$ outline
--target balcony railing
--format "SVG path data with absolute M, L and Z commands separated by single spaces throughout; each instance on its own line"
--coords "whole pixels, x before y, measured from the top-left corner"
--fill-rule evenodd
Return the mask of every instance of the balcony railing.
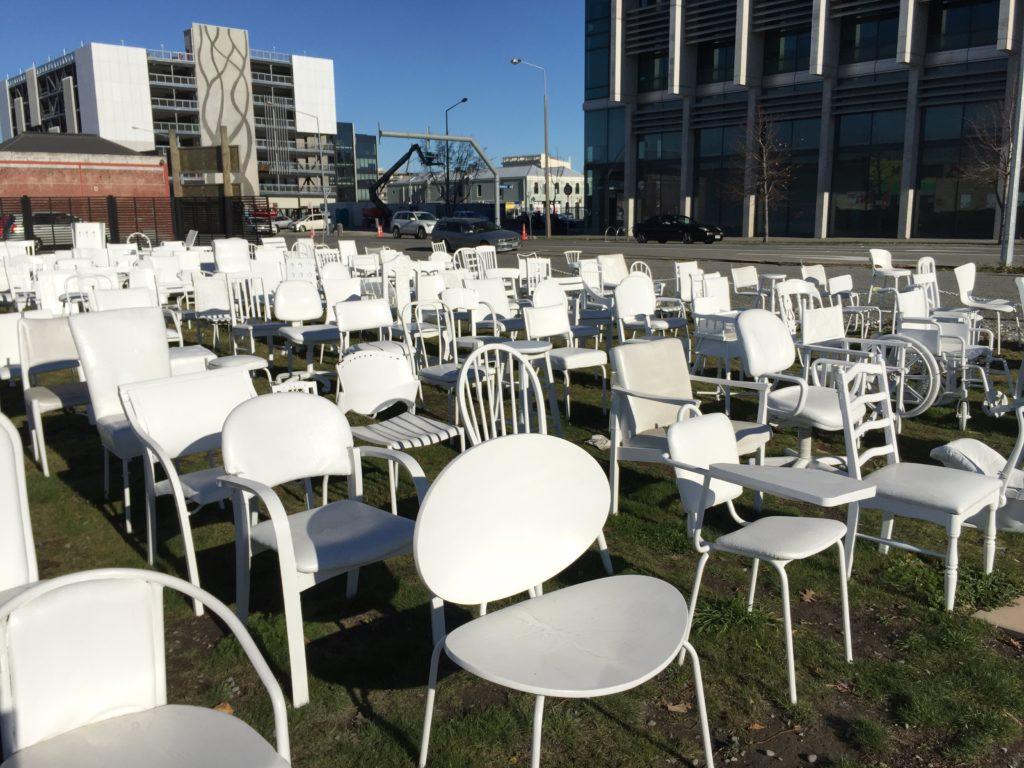
M 151 100 L 152 106 L 180 111 L 198 111 L 198 100 L 169 99 L 165 98 L 153 97 Z
M 185 51 L 172 51 L 152 49 L 147 49 L 147 58 L 155 60 L 178 62 L 194 62 L 193 53 Z
M 277 96 L 270 96 L 263 94 L 254 94 L 253 100 L 255 105 L 260 106 L 264 106 L 270 104 L 278 104 L 278 105 L 290 108 L 294 106 L 294 99 L 289 97 Z
M 193 76 L 171 75 L 149 72 L 149 80 L 151 84 L 168 85 L 192 87 L 196 87 L 196 78 Z
M 260 182 L 260 189 L 261 193 L 286 193 L 307 196 L 323 197 L 324 191 L 320 186 L 302 186 L 291 184 L 266 183 Z M 329 196 L 333 194 L 333 187 L 328 183 L 327 192 Z
M 262 117 L 254 117 L 254 125 L 259 128 L 276 127 L 283 125 L 289 129 L 294 130 L 295 128 L 295 120 L 286 120 L 280 121 L 268 120 Z
M 291 85 L 293 81 L 291 76 L 278 75 L 260 72 L 252 72 L 252 81 L 258 83 Z
M 265 139 L 257 139 L 256 144 L 258 149 L 271 149 L 282 146 L 292 152 L 301 153 L 318 153 L 322 150 L 314 145 L 310 146 L 299 146 L 293 141 L 275 143 L 272 148 Z M 334 152 L 333 145 L 325 144 L 322 151 L 325 155 L 332 156 Z
M 177 123 L 161 121 L 154 121 L 153 124 L 155 133 L 165 133 L 175 129 L 179 134 L 198 135 L 200 132 L 199 125 L 192 123 Z
M 288 54 L 274 51 L 269 51 L 258 49 L 250 49 L 250 57 L 256 60 L 271 61 L 275 62 L 290 63 L 292 57 Z

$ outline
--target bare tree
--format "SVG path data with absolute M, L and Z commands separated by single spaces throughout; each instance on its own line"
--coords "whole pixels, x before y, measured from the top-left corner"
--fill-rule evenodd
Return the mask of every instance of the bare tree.
M 999 225 L 998 240 L 1002 242 L 1003 232 L 1002 223 L 1009 192 L 1014 135 L 1013 108 L 1005 102 L 986 105 L 974 119 L 968 121 L 967 130 L 966 152 L 960 170 L 961 178 L 971 181 L 983 186 L 990 186 L 994 189 Z
M 429 170 L 428 185 L 433 187 L 444 204 L 448 215 L 468 197 L 471 183 L 483 167 L 481 160 L 470 144 L 463 142 L 438 142 L 435 154 L 435 163 Z
M 763 226 L 763 241 L 768 242 L 770 234 L 769 227 L 770 213 L 780 201 L 784 200 L 792 180 L 793 172 L 789 145 L 782 138 L 772 117 L 759 107 L 737 150 L 747 171 L 740 183 L 742 194 L 755 196 L 760 206 Z

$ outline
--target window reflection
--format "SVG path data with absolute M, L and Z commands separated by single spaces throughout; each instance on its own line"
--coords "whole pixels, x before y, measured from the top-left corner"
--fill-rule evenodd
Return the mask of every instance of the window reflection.
M 836 148 L 832 179 L 831 234 L 835 236 L 863 236 L 896 237 L 898 225 L 903 154 L 904 110 L 892 110 L 843 116 L 837 118 Z

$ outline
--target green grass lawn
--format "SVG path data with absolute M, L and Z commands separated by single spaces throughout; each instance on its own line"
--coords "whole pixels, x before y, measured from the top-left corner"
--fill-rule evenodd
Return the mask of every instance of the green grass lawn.
M 701 657 L 717 763 L 745 766 L 798 765 L 872 766 L 1006 766 L 1024 759 L 1024 644 L 970 617 L 975 610 L 1004 604 L 1024 592 L 1024 538 L 1001 535 L 993 576 L 981 574 L 981 534 L 967 530 L 961 540 L 961 575 L 955 613 L 942 611 L 942 574 L 938 562 L 895 551 L 886 558 L 862 541 L 850 587 L 855 663 L 844 663 L 836 551 L 790 566 L 800 704 L 788 704 L 778 585 L 770 569 L 762 569 L 756 609 L 744 610 L 749 563 L 724 555 L 713 556 L 707 568 L 692 640 Z M 418 749 L 431 644 L 426 591 L 408 557 L 363 570 L 358 597 L 345 600 L 343 578 L 317 586 L 302 595 L 312 703 L 289 714 L 293 761 L 298 767 L 413 765 Z M 133 464 L 136 533 L 124 534 L 116 461 L 110 501 L 102 495 L 102 454 L 97 435 L 81 415 L 44 417 L 52 477 L 45 479 L 27 456 L 28 487 L 41 577 L 106 566 L 146 567 L 141 464 Z M 689 667 L 672 667 L 632 692 L 589 701 L 550 700 L 544 714 L 544 766 L 682 766 L 703 764 Z M 487 684 L 442 662 L 429 765 L 460 767 L 528 764 L 533 698 Z M 673 583 L 689 597 L 696 559 L 669 471 L 653 465 L 624 465 L 620 515 L 607 521 L 606 536 L 617 572 L 652 574 Z M 209 617 L 195 618 L 184 599 L 167 600 L 169 696 L 175 701 L 214 706 L 224 702 L 269 737 L 273 734 L 269 702 L 238 646 Z M 286 642 L 276 558 L 266 553 L 254 559 L 250 630 L 288 694 Z M 231 605 L 234 601 L 234 532 L 230 509 L 212 507 L 192 518 L 203 586 Z M 905 424 L 900 446 L 905 460 L 926 461 L 930 448 L 959 436 L 951 408 L 942 407 Z M 584 375 L 575 377 L 573 417 L 565 436 L 578 444 L 608 429 L 596 382 Z M 158 502 L 158 569 L 185 576 L 183 548 L 169 499 Z M 1006 455 L 1017 435 L 1014 417 L 988 419 L 977 406 L 968 432 Z M 925 547 L 943 549 L 944 535 L 934 526 L 897 520 L 897 534 Z M 556 583 L 570 584 L 604 575 L 597 552 L 587 552 Z M 431 479 L 457 454 L 451 446 L 413 451 Z M 369 503 L 387 505 L 386 470 L 370 461 L 365 490 Z M 25 426 L 19 387 L 0 391 L 3 412 Z M 767 499 L 762 514 L 821 515 L 822 511 Z M 710 512 L 705 533 L 712 538 L 732 528 L 727 516 Z M 402 481 L 402 515 L 416 516 L 412 485 Z M 772 442 L 770 454 L 795 445 L 795 433 L 783 430 Z M 445 398 L 428 391 L 427 412 L 445 417 Z M 469 609 L 448 607 L 449 628 L 471 617 Z M 840 435 L 816 443 L 821 452 L 841 452 Z M 876 533 L 878 515 L 865 513 L 861 525 Z M 290 488 L 289 505 L 298 510 L 302 493 Z M 745 496 L 739 514 L 755 517 Z M 510 488 L 522 479 L 509 467 Z M 604 465 L 608 456 L 587 448 Z

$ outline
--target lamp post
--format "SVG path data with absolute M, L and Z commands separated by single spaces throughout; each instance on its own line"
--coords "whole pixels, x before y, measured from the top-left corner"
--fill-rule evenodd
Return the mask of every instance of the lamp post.
M 548 100 L 546 69 L 542 66 L 531 63 L 515 56 L 511 61 L 512 66 L 522 64 L 540 70 L 543 75 L 543 110 L 544 132 L 544 153 L 543 157 L 545 186 L 545 229 L 547 238 L 551 238 L 550 195 L 550 160 L 548 147 L 549 143 Z
M 327 222 L 328 214 L 328 205 L 326 185 L 325 164 L 325 158 L 323 152 L 323 137 L 320 130 L 320 124 L 318 115 L 295 109 L 296 115 L 300 114 L 313 118 L 315 122 L 318 142 L 318 153 L 320 169 L 321 185 L 323 200 L 323 206 L 324 228 L 322 231 L 322 239 L 326 245 L 328 230 Z
M 452 213 L 450 202 L 450 144 L 446 139 L 445 146 L 445 207 L 446 215 L 451 215 Z M 464 103 L 468 102 L 468 97 L 463 97 L 457 102 L 445 110 L 445 136 L 449 135 L 449 127 L 448 116 L 450 111 Z

